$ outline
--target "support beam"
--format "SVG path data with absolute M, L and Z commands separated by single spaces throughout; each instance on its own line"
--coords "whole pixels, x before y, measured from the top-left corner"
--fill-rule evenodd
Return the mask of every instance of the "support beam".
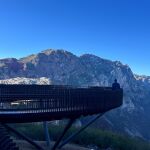
M 62 142 L 58 147 L 59 149 L 63 147 L 65 145 L 72 140 L 73 140 L 73 138 L 79 134 L 84 130 L 90 125 L 102 116 L 104 113 L 98 115 L 92 119 L 85 125 L 80 129 L 74 133 Z
M 40 150 L 44 150 L 44 148 L 43 148 L 36 143 L 31 139 L 18 131 L 6 124 L 0 124 L 3 126 L 8 130 L 14 133 L 18 136 L 25 140 L 35 147 L 36 147 L 36 149 Z
M 70 119 L 63 132 L 59 138 L 54 145 L 52 149 L 52 150 L 56 150 L 57 146 L 58 146 L 65 135 L 66 133 L 70 128 L 75 120 L 76 119 Z
M 47 146 L 50 147 L 50 138 L 48 128 L 48 122 L 46 121 L 44 122 L 43 123 L 44 131 L 45 135 L 45 139 L 47 143 Z

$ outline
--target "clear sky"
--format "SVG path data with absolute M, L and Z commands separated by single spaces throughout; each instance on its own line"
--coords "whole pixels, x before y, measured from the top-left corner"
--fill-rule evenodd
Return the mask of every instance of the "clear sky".
M 118 60 L 124 64 L 128 64 L 130 66 L 134 73 L 141 74 L 150 75 L 150 0 L 0 0 L 0 58 L 9 57 L 22 57 L 48 48 L 63 49 L 68 50 L 77 55 L 80 55 L 84 53 L 91 53 L 107 59 Z

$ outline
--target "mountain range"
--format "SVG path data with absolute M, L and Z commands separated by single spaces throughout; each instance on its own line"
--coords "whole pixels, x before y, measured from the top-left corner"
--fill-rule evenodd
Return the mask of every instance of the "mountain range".
M 99 127 L 105 128 L 119 132 L 128 134 L 132 136 L 136 136 L 150 141 L 150 115 L 148 115 L 150 112 L 150 76 L 145 76 L 135 75 L 132 71 L 128 65 L 124 65 L 119 61 L 113 61 L 101 58 L 97 56 L 90 54 L 85 54 L 81 56 L 77 56 L 67 51 L 63 50 L 57 50 L 49 49 L 41 52 L 37 54 L 33 54 L 29 56 L 20 59 L 12 58 L 0 59 L 0 83 L 21 84 L 56 84 L 84 86 L 111 86 L 115 78 L 117 79 L 121 86 L 124 90 L 124 99 L 122 107 L 113 110 L 107 113 L 97 122 L 96 126 Z

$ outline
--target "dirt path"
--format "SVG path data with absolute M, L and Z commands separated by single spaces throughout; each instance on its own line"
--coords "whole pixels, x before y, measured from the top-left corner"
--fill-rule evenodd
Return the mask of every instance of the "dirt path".
M 15 141 L 16 143 L 18 147 L 19 145 L 20 150 L 36 150 L 36 148 L 35 148 L 30 144 L 27 142 L 23 140 L 17 140 Z M 61 149 L 62 150 L 90 150 L 87 148 L 81 147 L 77 145 L 72 144 L 68 144 Z M 38 141 L 36 142 L 46 150 L 50 150 L 49 149 L 46 145 L 46 142 L 42 141 Z M 55 142 L 52 142 L 52 146 L 54 143 Z

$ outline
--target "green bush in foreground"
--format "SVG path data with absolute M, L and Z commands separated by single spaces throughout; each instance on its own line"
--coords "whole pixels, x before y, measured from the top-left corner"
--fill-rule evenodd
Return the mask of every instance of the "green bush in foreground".
M 150 150 L 150 143 L 144 141 L 136 138 L 133 138 L 108 131 L 103 131 L 99 129 L 87 128 L 87 129 L 74 138 L 72 142 L 73 143 L 85 146 L 93 144 L 99 147 L 100 148 L 106 148 L 110 147 L 115 150 Z M 35 140 L 45 140 L 44 135 L 43 128 L 42 124 L 23 124 L 19 125 L 16 125 L 18 130 L 22 132 L 26 135 Z M 49 132 L 52 140 L 57 140 L 60 135 L 60 133 L 62 133 L 64 126 L 61 126 L 49 125 Z M 76 131 L 77 129 L 73 127 L 68 131 L 67 136 Z

